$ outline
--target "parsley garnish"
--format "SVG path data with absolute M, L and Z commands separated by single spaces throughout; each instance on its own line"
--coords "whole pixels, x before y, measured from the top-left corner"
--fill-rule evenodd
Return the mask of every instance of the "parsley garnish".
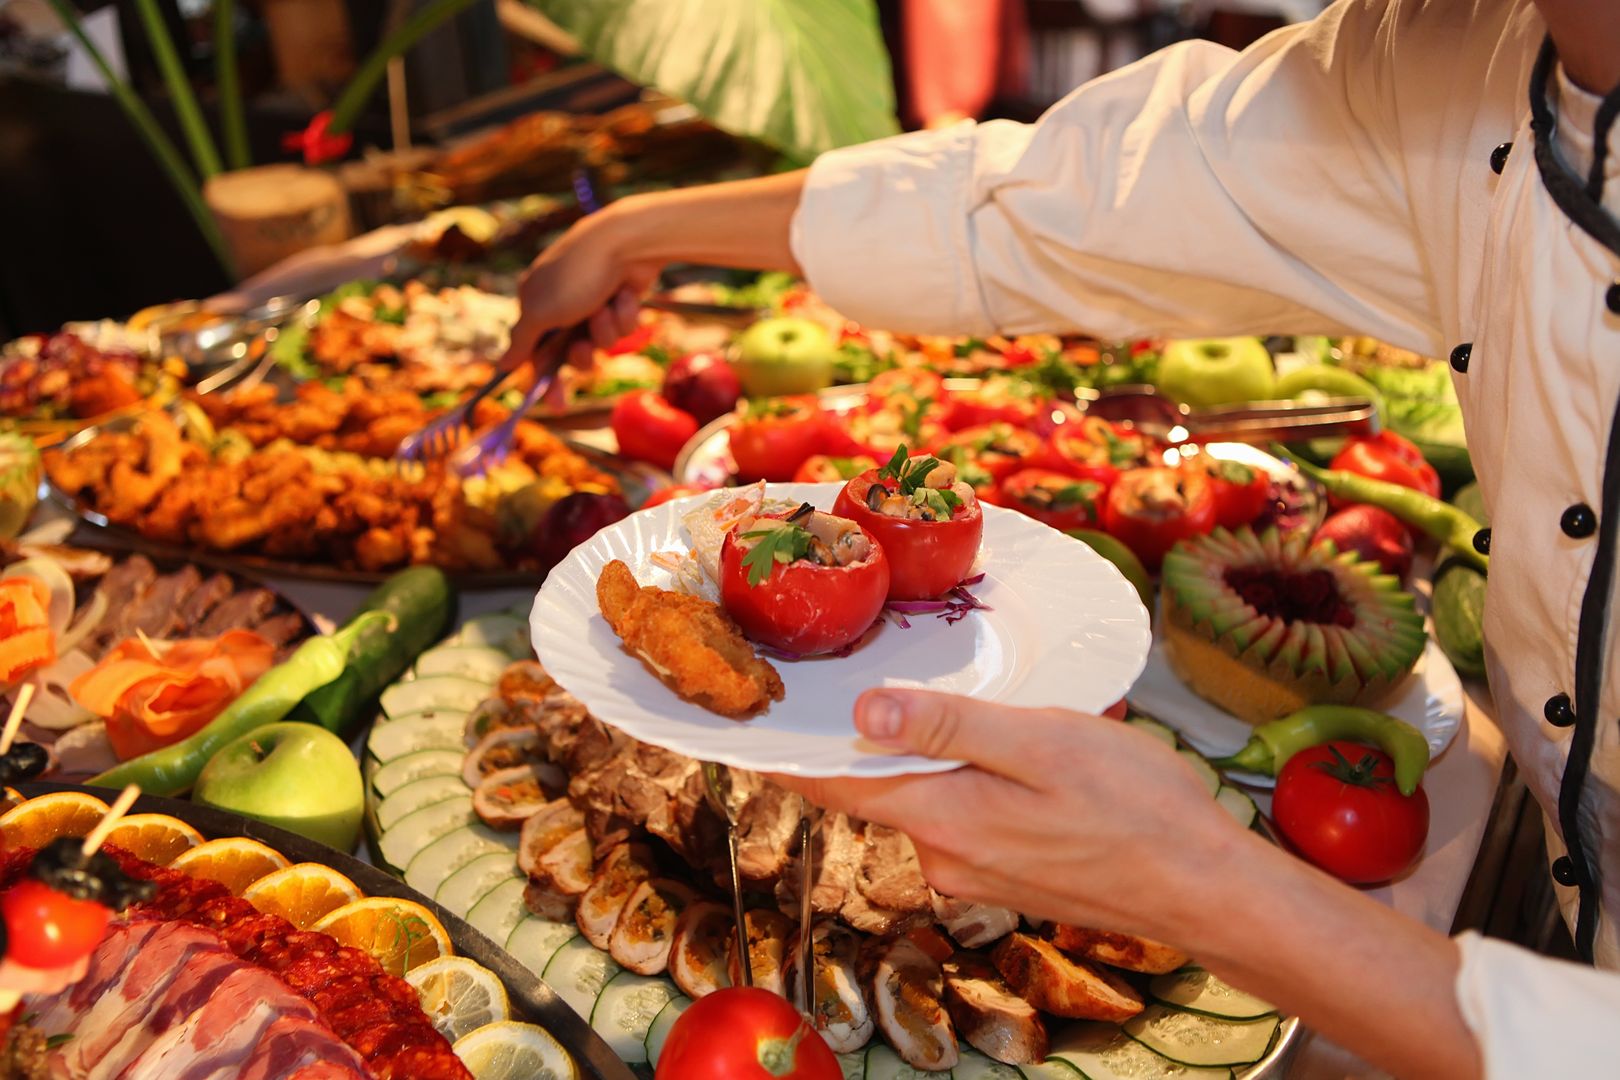
M 70 1033 L 59 1033 L 47 1037 L 45 1041 L 46 1049 L 53 1050 L 71 1041 L 75 1036 Z
M 1106 426 L 1101 429 L 1108 455 L 1109 463 L 1116 467 L 1129 465 L 1135 462 L 1137 457 L 1136 451 L 1131 444 L 1117 435 Z
M 906 446 L 902 444 L 879 473 L 880 479 L 892 481 L 900 494 L 915 505 L 930 511 L 933 520 L 948 520 L 962 504 L 962 498 L 948 488 L 928 488 L 925 480 L 941 463 L 938 458 L 931 456 L 909 458 Z
M 754 530 L 741 534 L 742 539 L 756 540 L 755 545 L 743 555 L 742 563 L 748 569 L 748 585 L 756 587 L 768 578 L 774 565 L 778 563 L 786 565 L 803 558 L 808 554 L 813 537 L 807 530 L 796 525 L 785 523 L 776 527 Z
M 1066 508 L 1080 505 L 1090 511 L 1095 511 L 1096 496 L 1101 491 L 1101 485 L 1095 481 L 1083 480 L 1062 487 L 1052 493 L 1052 505 L 1056 508 Z

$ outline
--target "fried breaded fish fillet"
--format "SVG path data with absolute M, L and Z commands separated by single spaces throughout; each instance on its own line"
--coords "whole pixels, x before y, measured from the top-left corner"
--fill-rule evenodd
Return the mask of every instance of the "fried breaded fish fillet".
M 627 647 L 681 697 L 721 715 L 738 719 L 761 711 L 784 696 L 784 685 L 774 666 L 759 657 L 737 627 L 717 604 L 693 596 L 640 585 L 624 561 L 614 560 L 605 565 L 597 584 L 597 599 L 602 614 Z

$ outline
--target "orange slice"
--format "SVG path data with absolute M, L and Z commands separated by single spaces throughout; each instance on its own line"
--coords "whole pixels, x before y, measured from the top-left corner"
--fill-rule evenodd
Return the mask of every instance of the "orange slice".
M 22 847 L 39 848 L 61 836 L 86 836 L 108 811 L 108 805 L 96 797 L 80 792 L 57 792 L 29 800 L 0 816 L 0 834 L 7 849 Z
M 245 837 L 228 837 L 209 841 L 183 852 L 169 865 L 173 869 L 223 884 L 239 897 L 245 889 L 262 878 L 289 866 L 287 858 L 261 842 Z
M 161 814 L 136 814 L 124 817 L 107 835 L 105 844 L 123 849 L 141 859 L 166 867 L 181 854 L 202 844 L 204 840 L 195 828 L 176 818 Z
M 417 966 L 453 953 L 448 933 L 436 917 L 424 906 L 412 901 L 386 897 L 369 897 L 349 903 L 331 912 L 315 923 L 311 929 L 331 935 L 341 943 L 369 953 L 390 973 L 402 976 Z
M 292 865 L 262 877 L 243 890 L 240 895 L 262 912 L 284 917 L 301 930 L 308 930 L 324 916 L 362 897 L 361 891 L 344 875 L 322 864 L 306 862 Z

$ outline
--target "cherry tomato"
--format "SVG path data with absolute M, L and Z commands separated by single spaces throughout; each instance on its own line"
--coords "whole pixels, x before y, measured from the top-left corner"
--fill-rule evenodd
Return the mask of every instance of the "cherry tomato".
M 977 389 L 953 393 L 945 424 L 952 430 L 957 431 L 1001 421 L 1027 428 L 1036 418 L 1039 412 L 1050 405 L 1050 395 L 1034 384 L 1024 379 L 993 374 L 982 382 Z
M 847 565 L 823 566 L 805 560 L 772 565 L 767 576 L 756 584 L 750 584 L 750 568 L 743 563 L 745 552 L 736 528 L 723 541 L 720 564 L 721 604 L 749 638 L 786 653 L 808 655 L 837 651 L 859 640 L 878 618 L 889 592 L 890 565 L 883 549 L 869 533 L 864 534 L 871 551 L 864 559 Z
M 938 449 L 942 457 L 953 448 L 962 448 L 967 458 L 973 461 L 999 482 L 1029 463 L 1042 449 L 1041 439 L 1033 433 L 1004 422 L 999 422 L 983 426 L 965 429 L 948 438 Z
M 1394 781 L 1392 759 L 1378 750 L 1341 740 L 1299 751 L 1286 762 L 1278 777 L 1273 802 L 1273 816 L 1280 832 L 1303 858 L 1351 884 L 1373 884 L 1391 880 L 1415 863 L 1423 851 L 1429 827 L 1429 804 L 1421 784 L 1410 797 L 1401 795 Z
M 1041 461 L 1047 468 L 1083 479 L 1095 479 L 1110 487 L 1122 470 L 1156 464 L 1160 459 L 1159 446 L 1152 438 L 1129 427 L 1094 417 L 1082 417 L 1077 422 L 1064 424 L 1056 428 L 1049 437 Z
M 692 485 L 671 485 L 654 491 L 642 504 L 640 509 L 650 509 L 689 495 L 702 494 L 711 489 Z
M 26 967 L 47 970 L 68 966 L 90 954 L 102 940 L 110 918 L 110 911 L 101 904 L 68 896 L 37 880 L 25 879 L 0 895 L 0 912 L 4 918 L 8 940 L 8 958 Z
M 1023 339 L 1018 339 L 1005 346 L 1002 350 L 1002 358 L 1008 368 L 1017 368 L 1034 366 L 1041 362 L 1042 356 L 1028 343 Z
M 622 396 L 612 410 L 610 423 L 619 445 L 620 453 L 630 458 L 650 463 L 666 470 L 672 469 L 682 447 L 698 430 L 697 420 L 689 414 L 677 409 L 655 391 L 637 389 Z
M 1103 516 L 1104 529 L 1134 551 L 1149 571 L 1156 571 L 1166 553 L 1180 540 L 1210 532 L 1216 521 L 1215 500 L 1208 480 L 1200 474 L 1162 467 L 1126 470 L 1110 489 Z
M 894 517 L 871 509 L 867 500 L 875 485 L 882 484 L 889 492 L 897 491 L 897 478 L 874 468 L 849 481 L 834 502 L 833 513 L 857 523 L 882 546 L 891 568 L 887 599 L 903 601 L 935 599 L 967 578 L 982 541 L 983 515 L 976 499 L 964 500 L 948 520 L 935 521 Z
M 1239 462 L 1220 459 L 1206 453 L 1183 460 L 1183 468 L 1202 473 L 1210 483 L 1216 506 L 1216 524 L 1222 528 L 1233 529 L 1253 523 L 1270 504 L 1271 479 L 1265 472 Z
M 808 458 L 794 476 L 794 482 L 808 483 L 825 482 L 843 482 L 877 467 L 876 460 L 866 455 L 851 457 L 835 457 L 819 454 Z
M 1021 512 L 1056 529 L 1064 530 L 1095 527 L 1100 521 L 1108 487 L 1098 480 L 1078 478 L 1049 470 L 1025 469 L 1010 476 L 1001 484 L 1002 505 Z
M 808 458 L 820 451 L 824 437 L 824 420 L 819 405 L 813 397 L 787 397 L 748 402 L 730 433 L 731 452 L 740 478 L 746 480 L 789 481 Z
M 1421 452 L 1413 443 L 1396 433 L 1386 429 L 1375 436 L 1352 438 L 1330 462 L 1331 469 L 1348 471 L 1414 489 L 1435 498 L 1440 497 L 1441 485 L 1437 472 L 1424 458 Z M 1335 499 L 1334 506 L 1341 504 Z
M 655 1080 L 843 1080 L 843 1071 L 829 1047 L 786 999 L 757 987 L 731 987 L 710 993 L 689 1006 L 674 1023 L 659 1055 Z

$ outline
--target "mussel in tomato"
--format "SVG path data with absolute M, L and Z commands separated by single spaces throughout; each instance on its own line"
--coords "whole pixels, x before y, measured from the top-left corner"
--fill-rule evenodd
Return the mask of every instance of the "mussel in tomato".
M 856 523 L 882 546 L 890 563 L 889 600 L 904 601 L 935 599 L 967 579 L 983 538 L 983 514 L 973 489 L 957 478 L 956 466 L 931 456 L 911 457 L 901 449 L 880 469 L 871 470 L 851 480 L 839 494 L 833 512 Z

